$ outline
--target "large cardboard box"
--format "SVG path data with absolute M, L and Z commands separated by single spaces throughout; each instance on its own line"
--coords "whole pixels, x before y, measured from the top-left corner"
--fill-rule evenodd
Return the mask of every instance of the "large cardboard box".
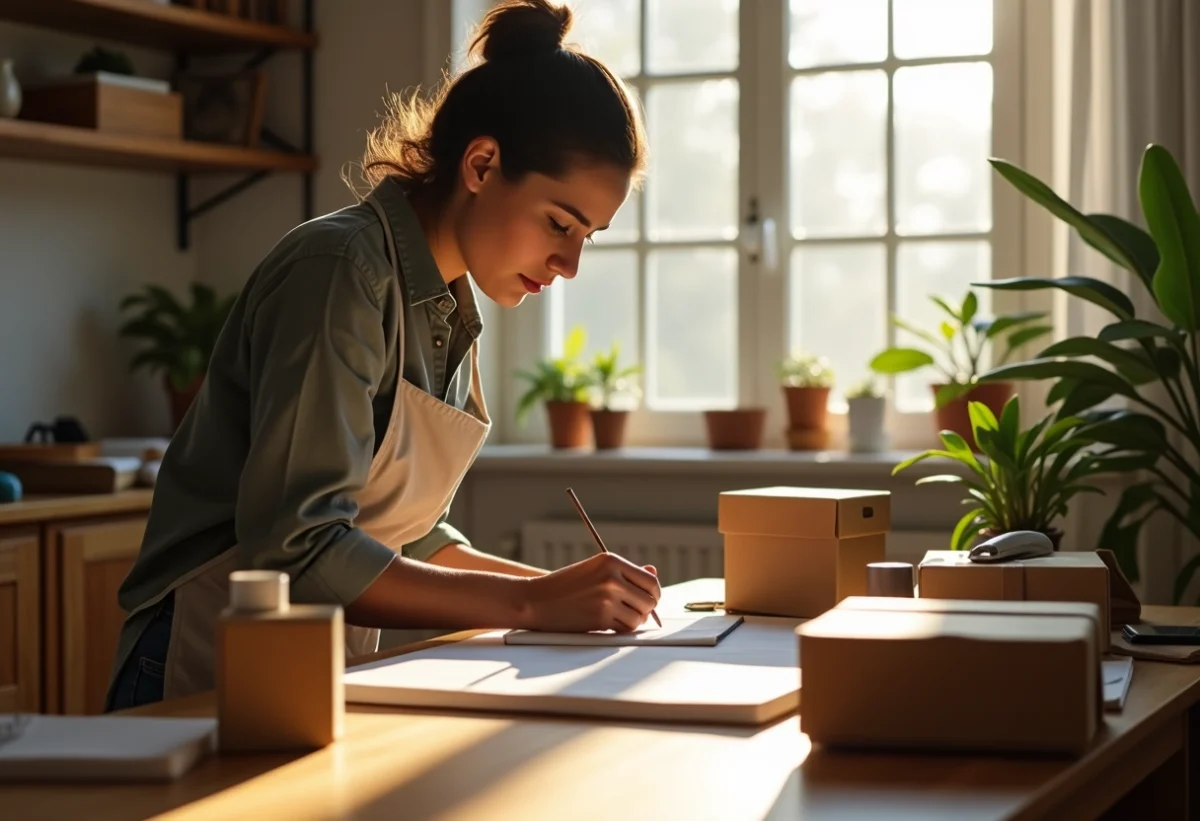
M 989 752 L 1083 753 L 1104 721 L 1100 656 L 1096 635 L 1101 613 L 1095 604 L 1078 602 L 969 601 L 851 597 L 824 615 L 798 626 L 802 675 L 801 727 L 813 743 L 833 746 Z
M 817 617 L 847 596 L 866 594 L 866 565 L 886 558 L 886 534 L 890 526 L 890 494 L 885 491 L 788 487 L 770 487 L 723 492 L 719 497 L 718 528 L 724 536 L 725 608 L 741 612 L 801 618 Z
M 935 599 L 1015 600 L 1064 602 L 1093 602 L 1100 608 L 1101 618 L 1099 646 L 1102 652 L 1109 648 L 1111 629 L 1109 571 L 1103 560 L 1094 552 L 1062 552 L 1043 557 L 992 564 L 970 562 L 967 551 L 939 551 L 927 551 L 917 570 L 920 597 Z

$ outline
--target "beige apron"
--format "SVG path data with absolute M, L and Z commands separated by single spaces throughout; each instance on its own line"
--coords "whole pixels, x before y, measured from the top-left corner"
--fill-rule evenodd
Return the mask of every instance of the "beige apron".
M 487 437 L 490 425 L 479 376 L 477 342 L 470 349 L 472 385 L 469 411 L 458 410 L 403 379 L 404 329 L 398 332 L 400 369 L 395 400 L 387 431 L 369 469 L 368 480 L 356 499 L 360 510 L 354 524 L 376 540 L 399 551 L 402 545 L 426 536 L 445 511 Z M 182 578 L 175 588 L 174 615 L 165 672 L 164 697 L 175 698 L 214 687 L 214 649 L 218 615 L 228 602 L 229 573 L 240 568 L 240 552 L 234 547 Z M 380 630 L 347 625 L 345 641 L 347 659 L 377 650 Z M 382 223 L 393 270 L 393 287 L 401 287 L 395 239 L 386 215 L 373 197 L 367 197 Z

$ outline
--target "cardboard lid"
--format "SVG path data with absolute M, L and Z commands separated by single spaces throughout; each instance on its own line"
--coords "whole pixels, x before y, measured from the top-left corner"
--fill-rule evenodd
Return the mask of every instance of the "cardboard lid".
M 795 632 L 802 637 L 829 639 L 901 640 L 906 641 L 951 638 L 986 641 L 1032 643 L 1095 643 L 1095 621 L 1087 616 L 1075 614 L 1048 615 L 1044 614 L 1021 615 L 927 610 L 891 611 L 835 607 L 818 617 L 798 626 Z
M 949 599 L 849 596 L 837 604 L 834 609 L 844 609 L 895 612 L 915 612 L 1021 616 L 1076 616 L 1090 619 L 1098 625 L 1102 615 L 1099 605 L 1093 602 L 1069 602 L 1047 601 Z
M 776 486 L 723 492 L 719 494 L 718 528 L 721 533 L 730 533 L 803 538 L 842 538 L 888 532 L 890 525 L 890 491 Z
M 928 550 L 917 568 L 929 566 L 965 566 L 981 568 L 996 567 L 1051 568 L 1086 568 L 1107 569 L 1107 565 L 1097 553 L 1089 551 L 1074 551 L 1058 552 L 1048 556 L 999 562 L 977 563 L 970 560 L 969 551 L 937 550 Z

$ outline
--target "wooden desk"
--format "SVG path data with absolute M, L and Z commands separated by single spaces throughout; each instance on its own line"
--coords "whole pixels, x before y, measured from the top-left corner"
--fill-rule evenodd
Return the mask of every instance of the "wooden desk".
M 812 750 L 796 716 L 756 729 L 658 725 L 351 707 L 343 741 L 310 755 L 211 758 L 175 784 L 139 786 L 0 786 L 4 818 L 124 820 L 160 815 L 172 819 L 283 818 L 290 819 L 653 819 L 657 821 L 712 819 L 861 819 L 966 821 L 1007 818 L 1094 819 L 1112 807 L 1110 818 L 1185 818 L 1189 775 L 1186 742 L 1200 692 L 1200 667 L 1138 661 L 1125 711 L 1110 715 L 1092 750 L 1078 760 L 956 756 L 827 753 Z M 141 709 L 146 714 L 189 716 L 212 715 L 211 694 Z M 705 581 L 671 588 L 659 612 L 670 612 L 685 600 L 720 598 L 720 588 Z M 1200 608 L 1146 608 L 1148 621 L 1200 623 Z

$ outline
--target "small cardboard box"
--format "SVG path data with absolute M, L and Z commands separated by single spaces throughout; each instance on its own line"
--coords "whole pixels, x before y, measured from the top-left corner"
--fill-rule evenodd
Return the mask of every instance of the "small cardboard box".
M 866 564 L 886 559 L 886 535 L 890 525 L 890 495 L 887 491 L 784 487 L 771 487 L 723 492 L 719 495 L 719 531 L 724 534 L 725 604 L 728 610 L 805 619 L 818 616 L 847 596 L 866 594 Z
M 917 570 L 920 597 L 935 599 L 1017 600 L 1063 602 L 1093 602 L 1100 608 L 1101 618 L 1099 646 L 1102 652 L 1109 648 L 1111 629 L 1109 571 L 1103 560 L 1095 552 L 1062 552 L 1043 557 L 992 564 L 970 562 L 967 551 L 939 551 L 927 551 Z
M 1096 638 L 1101 613 L 1095 604 L 1078 602 L 962 601 L 851 597 L 827 613 L 798 627 L 802 673 L 801 727 L 813 743 L 836 746 L 988 752 L 1030 752 L 1079 754 L 1086 750 L 1104 719 L 1100 656 Z
M 21 115 L 22 119 L 90 129 L 113 134 L 174 140 L 181 139 L 183 126 L 182 96 L 177 92 L 170 91 L 166 83 L 140 78 L 99 72 L 52 79 L 28 86 L 25 90 Z

